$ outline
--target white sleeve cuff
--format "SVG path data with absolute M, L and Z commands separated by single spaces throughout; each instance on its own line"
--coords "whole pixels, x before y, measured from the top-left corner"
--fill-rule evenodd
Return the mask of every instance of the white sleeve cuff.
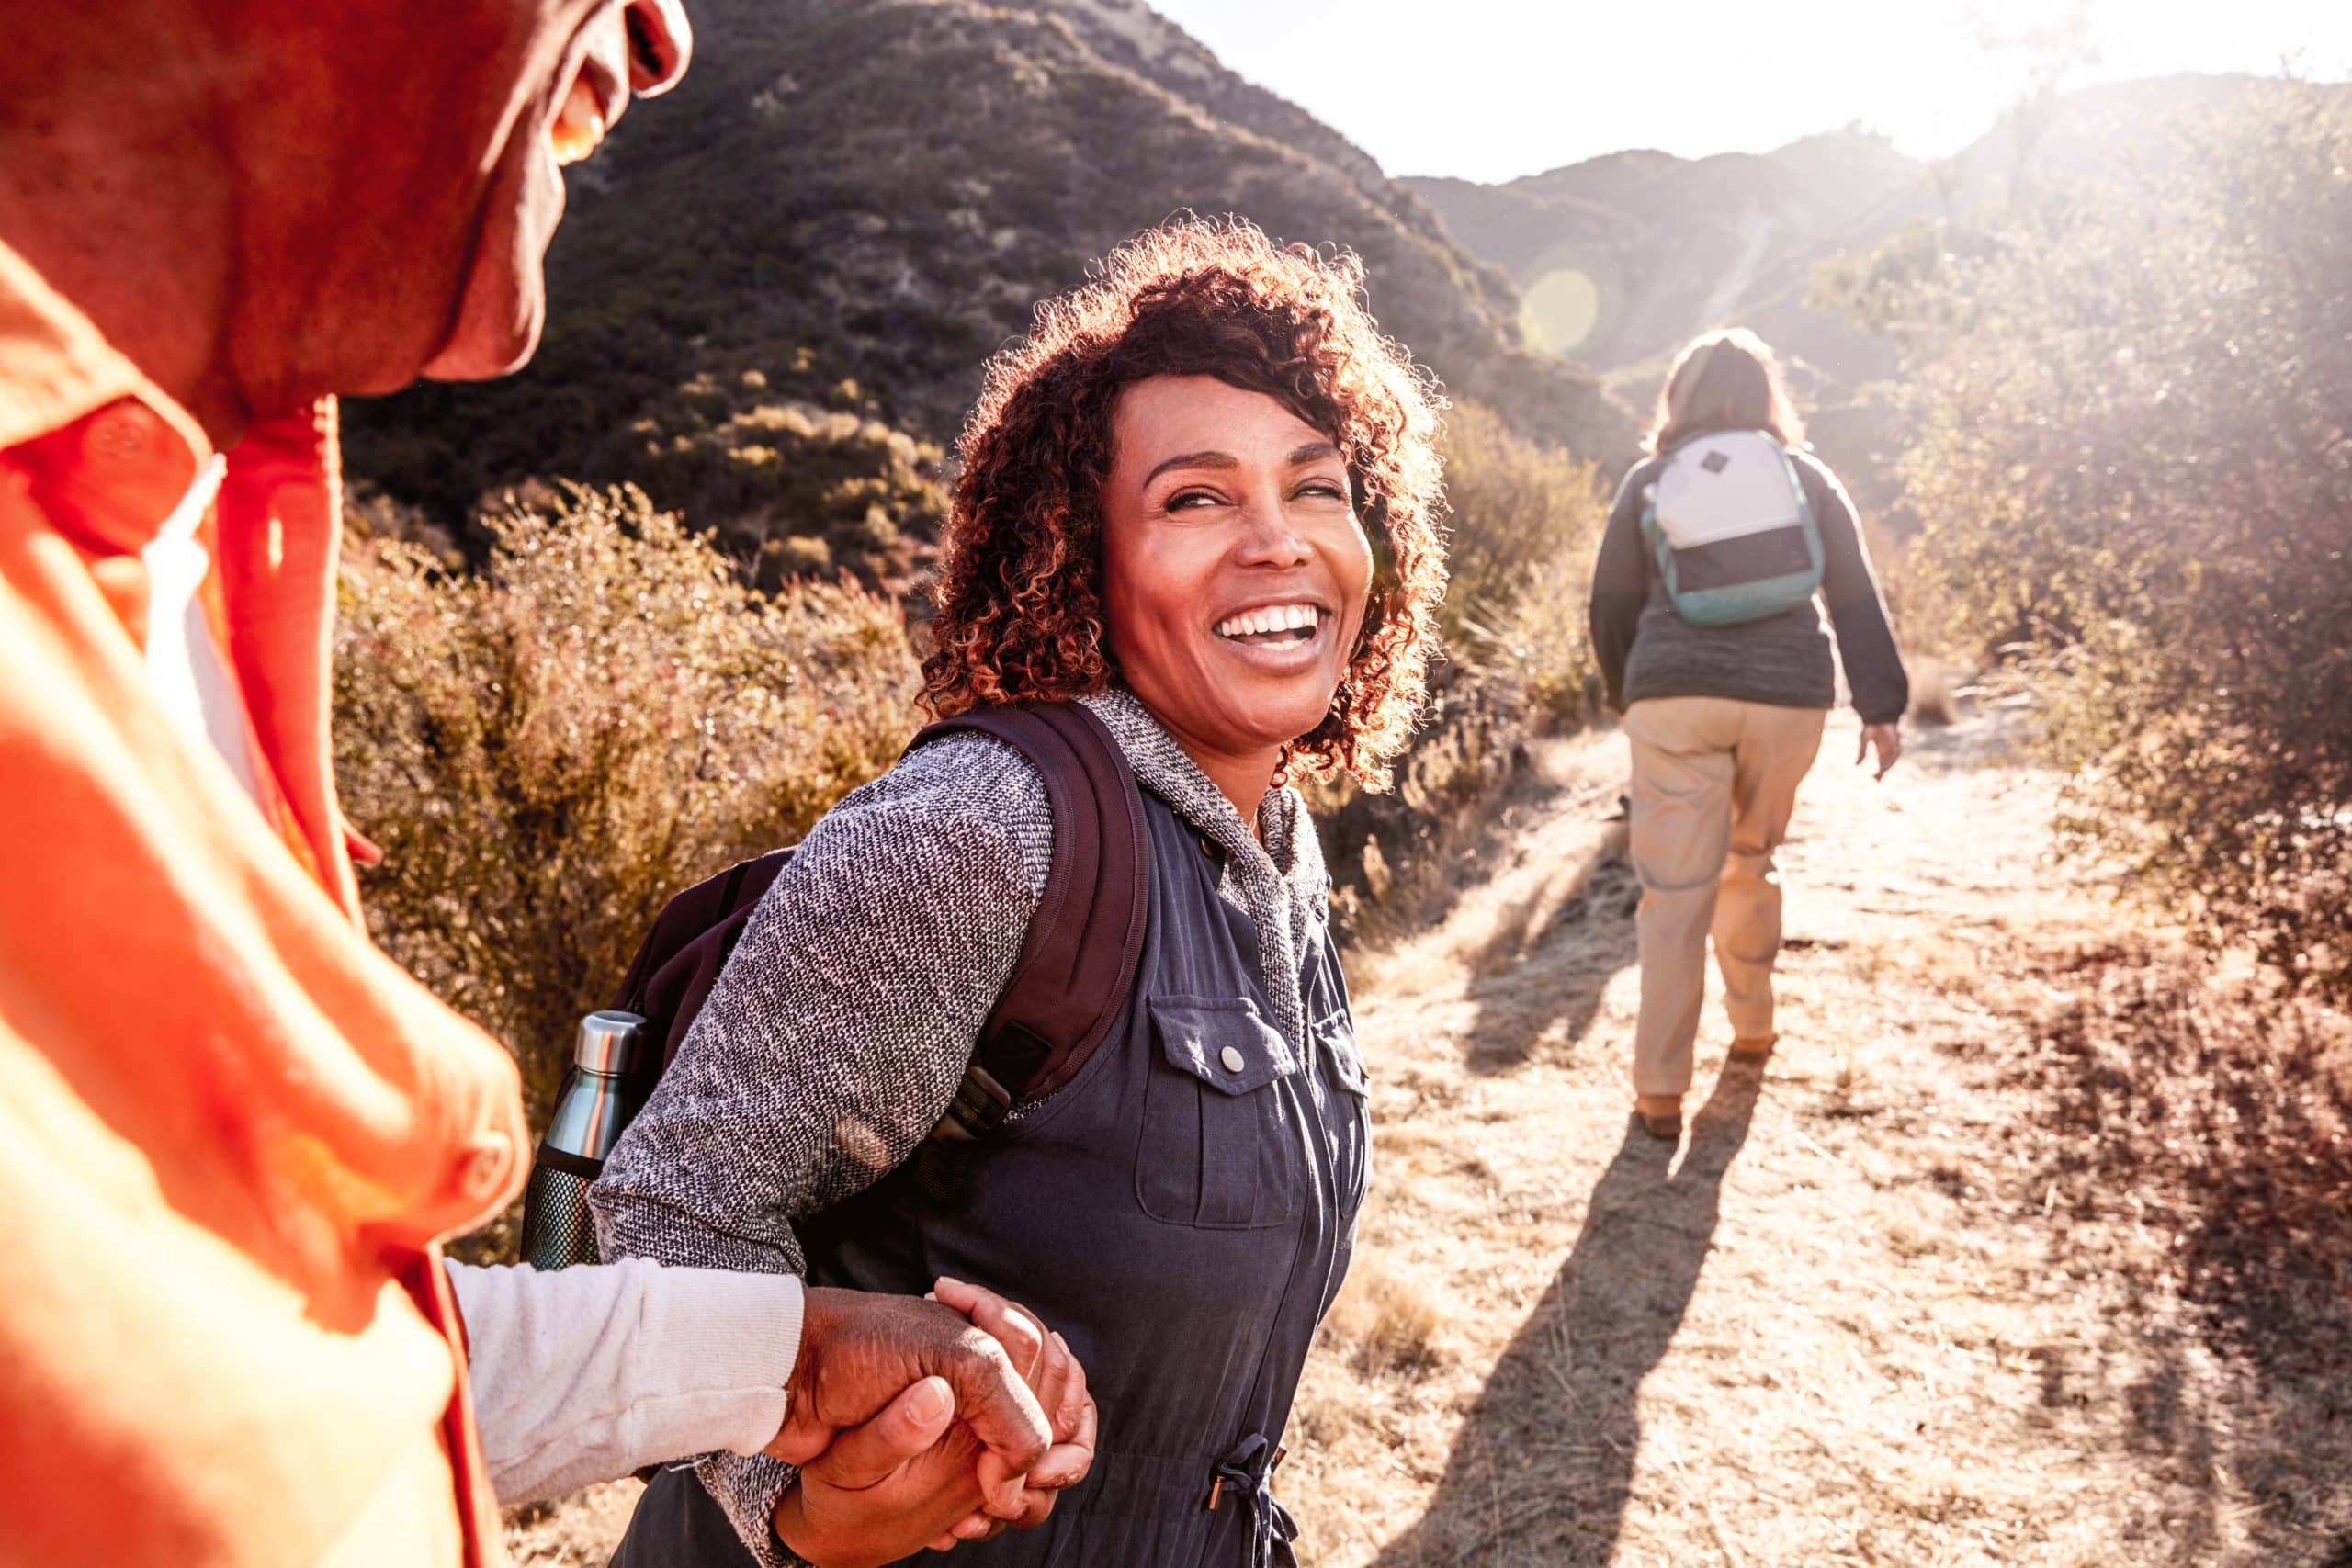
M 507 1505 L 548 1497 L 640 1469 L 718 1450 L 752 1454 L 775 1438 L 786 1412 L 785 1386 L 797 1359 L 803 1309 L 802 1283 L 792 1276 L 664 1267 L 642 1258 L 543 1274 L 528 1268 L 447 1266 L 465 1321 L 478 1422 L 494 1490 Z

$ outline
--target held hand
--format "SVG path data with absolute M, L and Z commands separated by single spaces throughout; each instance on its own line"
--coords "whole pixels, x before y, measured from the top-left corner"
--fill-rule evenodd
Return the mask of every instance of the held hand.
M 1877 752 L 1878 765 L 1873 780 L 1883 779 L 1899 759 L 1902 749 L 1897 724 L 1890 722 L 1863 725 L 1857 757 L 1857 765 L 1862 762 L 1874 747 Z
M 805 1462 L 799 1478 L 779 1501 L 773 1520 L 777 1534 L 795 1552 L 821 1568 L 854 1568 L 897 1560 L 924 1546 L 946 1551 L 961 1540 L 988 1539 L 1007 1527 L 1029 1529 L 1047 1518 L 1060 1490 L 1081 1481 L 1091 1466 L 1098 1416 L 1080 1366 L 1061 1337 L 1049 1333 L 1033 1313 L 984 1290 L 942 1279 L 933 1296 L 964 1314 L 997 1345 L 1049 1415 L 1054 1445 L 1026 1475 L 1003 1471 L 1004 1459 L 940 1411 L 954 1408 L 940 1380 L 933 1378 L 909 1390 L 865 1425 L 842 1432 L 820 1454 Z M 1009 1482 L 1012 1506 L 996 1500 Z
M 989 1291 L 944 1277 L 935 1282 L 933 1297 L 962 1312 L 1003 1345 L 1046 1413 L 1053 1427 L 1053 1446 L 1027 1477 L 1019 1513 L 1008 1520 L 977 1513 L 960 1523 L 952 1533 L 956 1539 L 984 1539 L 999 1532 L 1008 1521 L 1014 1529 L 1032 1529 L 1048 1517 L 1060 1492 L 1081 1482 L 1091 1470 L 1097 1437 L 1098 1411 L 1087 1386 L 1084 1369 L 1061 1336 L 1048 1330 L 1034 1313 Z
M 1055 1429 L 1002 1342 L 937 1301 L 813 1287 L 805 1293 L 801 1348 L 788 1384 L 786 1422 L 766 1452 L 791 1464 L 808 1466 L 846 1428 L 865 1424 L 926 1378 L 942 1379 L 952 1392 L 952 1412 L 980 1450 L 976 1474 L 989 1514 L 1008 1520 L 1023 1513 L 1023 1479 L 1047 1455 Z M 1034 1349 L 1023 1355 L 1024 1365 L 1035 1364 L 1038 1354 Z
M 928 1376 L 906 1390 L 872 1419 L 840 1435 L 821 1454 L 808 1461 L 775 1506 L 772 1521 L 777 1537 L 797 1555 L 820 1568 L 868 1568 L 902 1559 L 927 1546 L 948 1548 L 958 1539 L 948 1529 L 970 1515 L 982 1495 L 975 1469 L 982 1450 L 966 1428 L 952 1427 L 956 1404 L 944 1380 Z

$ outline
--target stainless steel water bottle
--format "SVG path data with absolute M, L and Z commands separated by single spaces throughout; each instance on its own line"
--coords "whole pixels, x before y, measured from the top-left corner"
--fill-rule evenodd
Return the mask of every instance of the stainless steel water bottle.
M 645 1047 L 644 1019 L 629 1011 L 602 1010 L 587 1014 L 579 1024 L 574 1075 L 560 1096 L 546 1135 L 539 1144 L 526 1190 L 520 1260 L 544 1270 L 598 1261 L 595 1239 L 586 1195 L 635 1108 L 629 1101 L 629 1082 Z

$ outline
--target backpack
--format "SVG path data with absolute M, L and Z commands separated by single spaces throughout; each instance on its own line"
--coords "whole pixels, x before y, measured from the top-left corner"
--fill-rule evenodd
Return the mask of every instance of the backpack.
M 916 1156 L 925 1190 L 951 1202 L 970 1156 L 1018 1104 L 1043 1099 L 1073 1078 L 1110 1030 L 1132 989 L 1144 939 L 1149 852 L 1140 793 L 1132 769 L 1102 720 L 1080 704 L 1069 703 L 981 709 L 929 725 L 908 745 L 907 753 L 950 734 L 981 733 L 1015 748 L 1045 781 L 1054 824 L 1053 862 L 1011 976 L 983 1024 L 956 1094 Z M 740 863 L 673 897 L 644 938 L 610 1006 L 643 1017 L 645 1039 L 660 1048 L 628 1101 L 639 1107 L 687 1035 L 757 904 L 794 853 L 789 846 Z
M 1809 600 L 1821 584 L 1825 558 L 1820 536 L 1800 474 L 1788 452 L 1766 431 L 1727 431 L 1696 436 L 1667 456 L 1647 491 L 1641 525 L 1669 599 L 1682 620 L 1698 626 L 1722 626 L 1758 620 L 1796 608 Z

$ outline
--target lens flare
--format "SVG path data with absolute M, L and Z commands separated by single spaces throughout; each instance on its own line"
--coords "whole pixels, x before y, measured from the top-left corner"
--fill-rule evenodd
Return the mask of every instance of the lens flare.
M 1521 316 L 1523 333 L 1532 346 L 1555 354 L 1573 354 L 1592 337 L 1601 320 L 1602 291 L 1599 283 L 1587 272 L 1576 266 L 1562 266 L 1545 272 L 1523 287 Z

